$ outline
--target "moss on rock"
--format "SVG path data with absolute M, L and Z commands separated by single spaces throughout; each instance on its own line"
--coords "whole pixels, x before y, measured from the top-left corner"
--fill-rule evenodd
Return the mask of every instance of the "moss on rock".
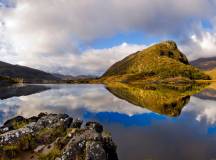
M 14 126 L 0 135 L 0 158 L 5 160 L 10 159 L 23 159 L 23 153 L 27 154 L 29 158 L 30 157 L 34 157 L 34 159 L 43 160 L 51 160 L 60 159 L 69 160 L 75 158 L 80 159 L 86 159 L 88 156 L 93 157 L 98 157 L 94 160 L 117 160 L 116 147 L 112 141 L 111 135 L 107 138 L 108 134 L 103 133 L 103 126 L 96 122 L 87 122 L 84 128 L 80 128 L 82 124 L 82 120 L 75 120 L 74 122 L 72 118 L 65 114 L 41 114 L 33 118 L 26 119 L 22 117 L 16 117 L 6 122 L 1 128 L 8 127 L 8 124 Z M 113 147 L 112 153 L 105 148 L 111 148 L 109 146 Z M 100 144 L 99 147 L 94 144 Z M 17 124 L 13 125 L 15 121 Z M 16 125 L 21 124 L 23 125 Z M 103 156 L 108 155 L 110 156 Z

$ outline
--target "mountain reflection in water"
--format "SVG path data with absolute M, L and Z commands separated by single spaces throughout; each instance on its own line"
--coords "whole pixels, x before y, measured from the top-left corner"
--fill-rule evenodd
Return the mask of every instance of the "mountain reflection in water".
M 134 85 L 122 83 L 114 83 L 106 86 L 105 88 L 118 98 L 125 100 L 131 104 L 145 108 L 153 112 L 173 117 L 179 116 L 183 107 L 189 102 L 191 95 L 197 93 L 201 90 L 202 86 L 196 86 L 196 89 L 190 88 L 190 90 L 184 89 L 173 89 L 166 86 L 156 85 Z M 12 97 L 27 96 L 33 94 L 42 92 L 54 88 L 44 85 L 16 85 L 8 87 L 0 87 L 0 99 L 7 99 Z
M 36 93 L 37 93 L 50 89 L 49 87 L 41 85 L 27 85 L 17 84 L 19 85 L 15 85 L 4 87 L 0 87 L 0 99 L 7 99 L 13 97 L 25 96 L 30 95 Z
M 86 121 L 99 121 L 108 130 L 112 133 L 114 140 L 118 146 L 119 159 L 129 160 L 133 159 L 140 160 L 147 159 L 168 160 L 197 159 L 195 160 L 214 159 L 216 155 L 215 151 L 216 145 L 216 101 L 213 99 L 202 99 L 192 95 L 197 93 L 203 88 L 195 86 L 191 88 L 179 89 L 167 88 L 163 86 L 147 86 L 119 84 L 106 86 L 106 88 L 102 85 L 65 85 L 43 85 L 40 90 L 37 85 L 29 88 L 35 87 L 39 89 L 30 89 L 26 86 L 22 86 L 22 91 L 24 88 L 28 91 L 23 94 L 17 90 L 19 94 L 10 94 L 12 97 L 7 96 L 7 99 L 0 100 L 0 125 L 6 120 L 17 115 L 28 117 L 32 116 L 41 112 L 66 113 L 75 118 L 80 118 Z M 10 92 L 16 93 L 14 87 Z M 1 94 L 9 92 L 8 91 L 1 92 Z M 30 93 L 31 90 L 35 91 Z
M 106 88 L 112 93 L 116 96 L 129 102 L 133 104 L 141 107 L 146 108 L 154 112 L 165 115 L 173 117 L 179 116 L 183 107 L 189 102 L 190 98 L 190 96 L 200 91 L 203 87 L 204 86 L 197 86 L 193 87 L 193 85 L 189 90 L 181 89 L 175 89 L 169 88 L 165 86 L 157 85 L 152 86 L 148 85 L 134 85 L 122 83 L 115 83 L 113 84 L 109 84 Z

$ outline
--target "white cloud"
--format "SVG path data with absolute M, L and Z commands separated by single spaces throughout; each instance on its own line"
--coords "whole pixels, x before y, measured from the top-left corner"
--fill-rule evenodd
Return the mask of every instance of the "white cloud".
M 185 44 L 181 46 L 182 50 L 189 56 L 187 57 L 191 60 L 194 60 L 201 57 L 211 57 L 216 56 L 216 32 L 212 31 L 205 31 L 201 30 L 198 34 L 193 34 L 190 38 Z
M 190 102 L 187 107 L 184 108 L 184 111 L 189 112 L 190 112 L 194 113 L 196 117 L 195 117 L 197 121 L 201 121 L 205 120 L 207 123 L 212 125 L 216 123 L 216 101 L 208 100 L 203 100 L 195 97 L 191 97 Z
M 210 1 L 202 0 L 168 0 L 164 1 L 158 0 L 135 0 L 131 1 L 113 0 L 108 1 L 96 0 L 87 1 L 83 0 L 76 1 L 72 0 L 17 0 L 16 7 L 0 7 L 0 19 L 1 25 L 0 32 L 1 36 L 0 43 L 1 60 L 25 65 L 54 72 L 73 73 L 77 74 L 94 73 L 101 74 L 102 71 L 113 62 L 132 52 L 136 49 L 140 49 L 144 45 L 129 45 L 123 49 L 119 46 L 108 49 L 97 50 L 95 49 L 89 49 L 84 51 L 80 51 L 79 46 L 89 46 L 95 40 L 102 38 L 111 37 L 119 33 L 138 31 L 146 33 L 149 35 L 163 36 L 165 37 L 169 36 L 184 37 L 193 30 L 194 24 L 205 18 L 212 18 L 215 14 L 215 2 L 211 0 Z M 124 55 L 121 51 L 125 51 Z

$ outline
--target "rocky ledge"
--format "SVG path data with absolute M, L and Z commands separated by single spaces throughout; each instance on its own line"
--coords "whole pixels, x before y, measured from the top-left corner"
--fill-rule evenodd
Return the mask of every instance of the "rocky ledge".
M 103 130 L 103 126 L 96 122 L 88 122 L 82 127 L 83 121 L 77 119 L 75 120 L 66 114 L 48 114 L 42 113 L 37 116 L 32 117 L 27 119 L 21 116 L 18 116 L 5 122 L 3 126 L 0 129 L 0 160 L 15 159 L 28 160 L 26 159 L 37 160 L 117 160 L 116 146 L 112 139 L 111 134 Z

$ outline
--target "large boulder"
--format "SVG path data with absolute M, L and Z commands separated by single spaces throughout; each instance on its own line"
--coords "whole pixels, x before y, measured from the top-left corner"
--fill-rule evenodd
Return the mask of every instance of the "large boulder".
M 96 122 L 87 122 L 83 128 L 81 126 L 83 121 L 77 119 L 73 123 L 73 118 L 65 114 L 41 114 L 27 119 L 23 117 L 19 116 L 5 122 L 1 128 L 2 132 L 0 135 L 0 159 L 13 159 L 15 158 L 22 159 L 24 154 L 27 157 L 34 157 L 34 159 L 45 159 L 68 160 L 84 159 L 87 160 L 117 160 L 118 158 L 116 151 L 116 146 L 112 140 L 111 135 L 104 131 L 103 126 Z

